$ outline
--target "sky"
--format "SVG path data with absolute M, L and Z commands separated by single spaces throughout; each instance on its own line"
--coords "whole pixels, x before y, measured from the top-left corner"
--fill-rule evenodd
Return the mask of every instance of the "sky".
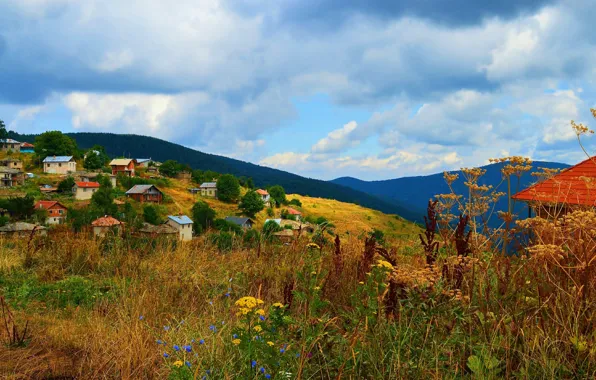
M 596 38 L 592 26 L 596 16 L 593 0 L 461 0 L 393 1 L 323 0 L 1 0 L 0 5 L 0 117 L 9 129 L 21 133 L 40 133 L 45 131 L 130 133 L 154 136 L 195 149 L 326 180 L 344 176 L 375 180 L 426 174 L 486 164 L 490 158 L 514 155 L 573 164 L 585 157 L 570 126 L 570 120 L 596 125 L 589 108 L 596 107 Z M 591 154 L 596 148 L 589 137 L 584 144 Z

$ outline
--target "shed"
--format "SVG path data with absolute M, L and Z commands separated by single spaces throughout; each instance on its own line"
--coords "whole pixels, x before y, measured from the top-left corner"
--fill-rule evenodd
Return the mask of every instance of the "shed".
M 158 189 L 155 185 L 136 185 L 129 189 L 126 193 L 127 196 L 140 202 L 148 202 L 161 203 L 163 199 L 163 195 L 162 191 Z
M 205 182 L 200 185 L 201 195 L 204 196 L 217 198 L 217 183 L 215 182 Z
M 111 232 L 111 233 L 118 235 L 121 233 L 123 223 L 116 219 L 107 215 L 99 218 L 92 222 L 93 231 L 95 236 L 102 237 Z
M 228 222 L 238 225 L 244 229 L 251 229 L 254 224 L 253 220 L 247 217 L 241 217 L 229 216 L 224 219 Z

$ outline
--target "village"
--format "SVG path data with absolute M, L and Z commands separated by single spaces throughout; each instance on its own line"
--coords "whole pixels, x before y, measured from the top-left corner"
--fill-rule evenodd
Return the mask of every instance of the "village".
M 282 186 L 271 186 L 274 196 L 266 189 L 253 189 L 252 180 L 242 179 L 241 183 L 233 176 L 207 171 L 205 179 L 193 177 L 191 169 L 175 162 L 162 163 L 148 158 L 108 158 L 101 146 L 88 149 L 78 161 L 74 155 L 39 155 L 32 143 L 6 139 L 1 142 L 0 167 L 2 178 L 0 185 L 0 199 L 9 205 L 1 210 L 0 235 L 27 237 L 46 235 L 65 228 L 88 233 L 99 238 L 129 234 L 151 238 L 165 238 L 184 242 L 192 240 L 207 229 L 243 234 L 259 227 L 271 241 L 288 244 L 300 236 L 312 235 L 334 226 L 324 218 L 303 218 L 301 203 L 296 199 L 288 201 Z M 185 186 L 184 199 L 192 202 L 192 207 L 182 207 L 178 201 L 181 193 L 172 187 L 172 180 L 180 187 Z M 211 206 L 224 204 L 225 215 L 219 215 Z M 25 204 L 25 210 L 14 211 L 14 203 Z M 267 217 L 256 216 L 266 212 Z M 167 190 L 177 193 L 174 197 Z

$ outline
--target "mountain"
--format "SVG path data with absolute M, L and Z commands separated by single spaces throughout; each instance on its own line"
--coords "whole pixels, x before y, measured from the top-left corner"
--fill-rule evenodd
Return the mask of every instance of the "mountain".
M 409 177 L 378 181 L 364 181 L 350 177 L 343 177 L 330 181 L 336 184 L 345 186 L 375 196 L 388 202 L 397 202 L 401 204 L 409 205 L 411 213 L 423 215 L 429 199 L 434 199 L 436 194 L 444 194 L 450 192 L 441 172 L 433 175 Z M 536 182 L 536 177 L 529 174 L 538 171 L 539 167 L 561 169 L 569 167 L 569 165 L 551 162 L 535 161 L 531 172 L 527 172 L 522 175 L 518 184 L 517 177 L 512 177 L 512 194 Z M 501 169 L 505 164 L 501 162 L 481 167 L 487 171 L 478 183 L 485 185 L 491 185 L 496 188 L 502 180 Z M 453 171 L 459 175 L 459 179 L 452 184 L 454 191 L 459 195 L 467 194 L 464 177 L 461 171 Z M 497 203 L 495 210 L 507 210 L 507 197 L 503 196 Z M 517 202 L 514 206 L 514 212 L 524 217 L 525 204 Z M 497 217 L 492 217 L 490 225 L 495 226 L 499 224 Z M 497 188 L 506 193 L 506 183 Z
M 229 173 L 238 176 L 252 177 L 256 186 L 263 187 L 270 185 L 282 185 L 286 192 L 336 200 L 356 204 L 390 214 L 396 214 L 408 220 L 420 220 L 420 214 L 411 212 L 409 208 L 394 200 L 389 201 L 348 187 L 326 181 L 307 178 L 279 170 L 261 166 L 221 156 L 204 153 L 170 142 L 148 136 L 104 133 L 68 133 L 69 136 L 75 139 L 79 147 L 85 149 L 97 144 L 104 146 L 109 156 L 121 156 L 139 158 L 150 158 L 157 161 L 175 160 L 182 163 L 190 165 L 193 169 L 212 170 L 221 173 Z M 35 135 L 23 135 L 12 132 L 8 136 L 19 141 L 34 142 Z

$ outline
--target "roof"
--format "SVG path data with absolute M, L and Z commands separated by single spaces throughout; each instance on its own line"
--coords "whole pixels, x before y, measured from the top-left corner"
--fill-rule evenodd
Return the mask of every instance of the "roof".
M 303 214 L 299 211 L 292 208 L 288 208 L 287 210 L 290 215 L 301 215 Z
M 167 224 L 156 225 L 152 225 L 147 223 L 144 223 L 142 228 L 138 230 L 140 231 L 139 232 L 145 233 L 156 234 L 178 234 L 178 231 L 173 227 Z
M 149 159 L 144 158 L 138 159 L 139 158 L 135 159 L 137 164 L 146 163 L 144 162 L 149 162 L 151 161 L 150 157 Z
M 282 219 L 266 219 L 265 222 L 265 224 L 270 221 L 272 221 L 278 224 L 279 225 L 281 225 Z
M 161 192 L 158 188 L 153 185 L 134 185 L 133 187 L 126 192 L 126 194 L 143 194 L 147 191 L 153 187 L 154 188 L 160 192 Z
M 45 163 L 57 163 L 68 162 L 72 160 L 73 158 L 73 156 L 48 156 L 42 161 Z
M 226 221 L 242 226 L 246 224 L 246 223 L 250 221 L 250 224 L 254 224 L 254 223 L 251 218 L 245 217 L 239 217 L 229 216 L 225 218 Z
M 14 223 L 6 224 L 6 225 L 2 227 L 0 227 L 0 232 L 20 232 L 27 231 L 40 230 L 44 230 L 47 228 L 46 227 L 34 224 L 22 222 L 18 222 Z
M 193 224 L 193 222 L 189 217 L 185 215 L 182 215 L 174 216 L 171 215 L 167 218 L 181 225 Z
M 66 209 L 66 207 L 59 202 L 57 201 L 48 201 L 40 200 L 33 206 L 36 208 L 50 209 L 51 207 L 58 206 L 64 209 Z
M 217 184 L 216 182 L 205 182 L 200 185 L 200 188 L 216 188 Z
M 92 226 L 99 227 L 109 227 L 113 226 L 120 225 L 123 223 L 118 220 L 110 216 L 105 216 L 99 218 L 92 222 Z
M 101 185 L 97 182 L 93 182 L 89 181 L 90 182 L 77 182 L 76 181 L 75 186 L 82 188 L 99 188 L 100 186 Z
M 8 138 L 6 139 L 0 139 L 0 143 L 19 144 L 21 144 L 20 142 L 13 139 Z
M 269 195 L 269 193 L 265 190 L 261 189 L 257 189 L 259 190 L 256 190 L 256 193 L 260 195 Z
M 519 192 L 512 196 L 513 199 L 532 202 L 531 201 L 551 203 L 560 203 L 591 206 L 596 206 L 596 157 L 592 157 L 562 171 L 556 175 L 548 179 L 531 186 Z
M 21 144 L 21 148 L 34 148 L 34 145 L 30 143 L 26 142 L 25 142 Z
M 135 159 L 131 159 L 122 158 L 118 159 L 114 159 L 108 164 L 111 166 L 128 166 L 132 160 L 133 162 L 134 160 Z
M 0 166 L 0 172 L 3 173 L 13 174 L 17 174 L 21 173 L 21 171 L 17 169 L 10 168 L 5 166 Z

